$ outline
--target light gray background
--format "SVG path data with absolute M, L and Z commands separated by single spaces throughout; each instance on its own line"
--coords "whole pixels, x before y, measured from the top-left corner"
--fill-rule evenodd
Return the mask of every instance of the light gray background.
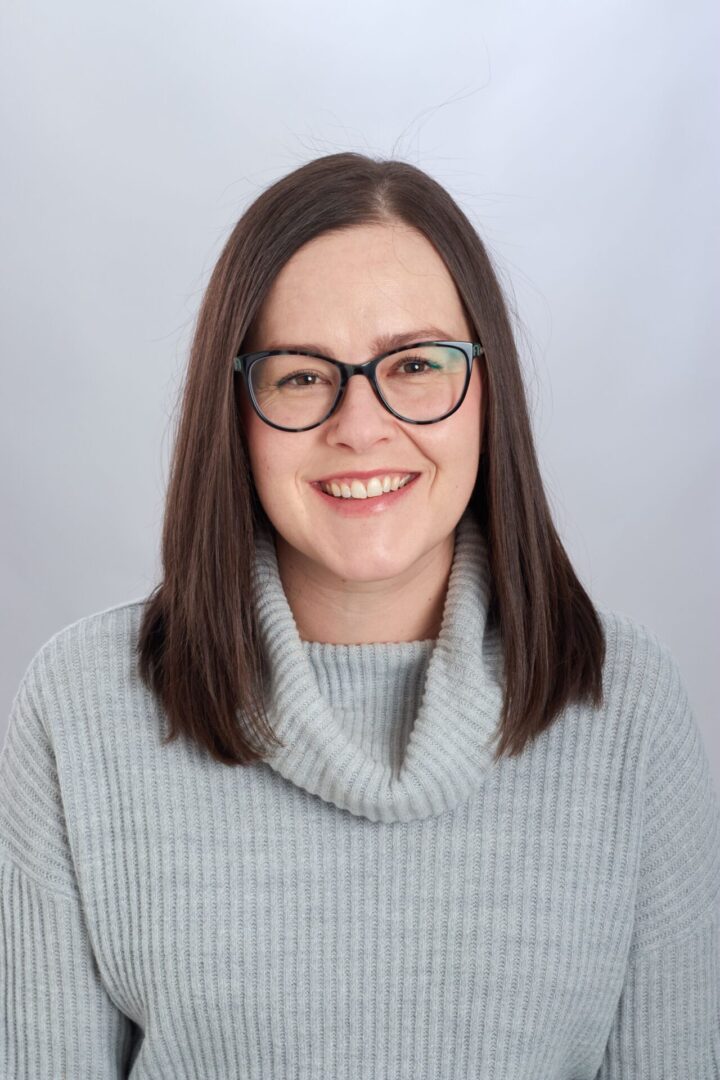
M 370 2 L 249 5 L 212 0 L 204 4 L 28 0 L 4 5 L 1 53 L 2 377 L 3 597 L 0 737 L 19 680 L 34 653 L 56 631 L 87 614 L 148 593 L 159 575 L 158 548 L 173 418 L 195 315 L 213 263 L 244 206 L 272 181 L 316 155 L 350 149 L 407 159 L 430 172 L 457 198 L 484 238 L 514 310 L 543 472 L 562 536 L 586 586 L 597 601 L 641 620 L 669 644 L 680 665 L 719 781 L 720 563 L 718 309 L 719 98 L 717 6 L 708 2 L 560 3 Z

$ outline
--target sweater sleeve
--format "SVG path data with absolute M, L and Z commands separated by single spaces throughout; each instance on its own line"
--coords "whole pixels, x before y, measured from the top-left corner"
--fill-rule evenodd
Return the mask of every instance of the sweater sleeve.
M 81 1080 L 109 1080 L 127 1076 L 140 1029 L 114 1005 L 104 987 L 89 939 L 67 833 L 62 796 L 51 738 L 40 707 L 43 665 L 41 649 L 27 670 L 11 706 L 8 729 L 0 758 L 0 1076 L 5 1080 L 56 1080 L 61 1076 Z
M 706 749 L 675 660 L 663 644 L 654 694 L 643 798 L 642 842 L 634 925 L 625 977 L 597 1080 L 720 1080 L 720 804 Z

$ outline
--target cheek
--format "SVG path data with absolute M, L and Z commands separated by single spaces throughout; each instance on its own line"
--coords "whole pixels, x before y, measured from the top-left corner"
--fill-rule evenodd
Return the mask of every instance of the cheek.
M 240 410 L 240 416 L 250 464 L 257 487 L 260 488 L 264 476 L 270 472 L 272 454 L 275 440 L 271 439 L 274 431 L 258 417 L 247 395 L 245 389 L 241 397 Z
M 254 439 L 254 420 L 258 419 L 256 416 L 249 400 L 246 388 L 245 389 L 244 385 L 238 400 L 238 416 L 243 435 L 243 439 L 249 448 Z
M 287 505 L 297 489 L 299 465 L 303 459 L 303 449 L 298 443 L 299 436 L 285 435 L 264 423 L 250 407 L 249 414 L 245 418 L 245 434 L 249 464 L 256 489 L 265 507 Z
M 445 489 L 451 488 L 466 495 L 471 492 L 476 482 L 479 465 L 482 429 L 480 412 L 481 404 L 479 392 L 472 393 L 472 383 L 466 398 L 459 411 L 450 418 L 445 428 L 441 423 L 437 432 L 427 436 L 424 442 L 425 454 L 433 463 Z
M 483 387 L 479 367 L 475 366 L 466 398 L 459 412 L 463 428 L 463 437 L 469 460 L 468 464 L 474 474 L 478 467 L 484 422 L 483 413 L 485 405 Z
M 262 422 L 255 412 L 245 392 L 241 395 L 240 408 L 240 420 L 243 431 L 243 438 L 247 449 L 248 461 L 254 485 L 261 496 L 265 487 L 265 477 L 269 475 L 270 471 L 269 453 L 271 448 L 268 442 L 268 434 L 272 430 Z
M 462 406 L 453 416 L 435 426 L 429 425 L 418 442 L 426 458 L 434 464 L 438 472 L 446 478 L 462 484 L 469 477 L 474 482 L 478 467 L 481 438 L 480 394 L 471 385 Z
M 241 420 L 243 431 L 243 437 L 247 450 L 250 467 L 255 475 L 258 460 L 261 456 L 262 434 L 258 426 L 261 423 L 250 407 L 243 403 L 241 407 Z

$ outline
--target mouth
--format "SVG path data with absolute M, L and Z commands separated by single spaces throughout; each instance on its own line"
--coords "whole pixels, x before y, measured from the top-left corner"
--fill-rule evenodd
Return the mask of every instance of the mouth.
M 406 471 L 397 471 L 384 473 L 339 475 L 328 479 L 315 481 L 326 494 L 339 498 L 354 499 L 374 498 L 402 488 L 419 474 L 414 472 Z
M 383 512 L 406 500 L 417 486 L 421 473 L 411 473 L 402 475 L 371 477 L 366 483 L 355 478 L 349 483 L 345 480 L 333 480 L 328 483 L 319 481 L 311 482 L 311 486 L 317 493 L 327 507 L 344 516 L 367 516 Z

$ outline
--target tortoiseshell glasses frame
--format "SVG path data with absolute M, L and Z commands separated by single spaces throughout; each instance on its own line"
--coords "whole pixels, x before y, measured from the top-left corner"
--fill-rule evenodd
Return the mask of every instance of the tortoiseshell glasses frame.
M 357 364 L 340 361 L 322 354 L 300 349 L 275 349 L 239 354 L 234 358 L 234 371 L 243 376 L 254 412 L 268 425 L 279 430 L 295 432 L 310 430 L 321 425 L 336 411 L 342 401 L 349 379 L 355 375 L 365 376 L 370 382 L 377 399 L 392 415 L 406 423 L 421 425 L 435 423 L 447 418 L 459 409 L 465 398 L 471 377 L 473 360 L 486 352 L 481 342 L 451 341 L 438 341 L 434 340 L 410 343 L 383 353 L 363 363 Z M 376 368 L 386 357 L 423 346 L 438 346 L 455 347 L 463 352 L 466 362 L 464 385 L 458 401 L 451 410 L 434 419 L 415 420 L 402 416 L 384 399 L 376 378 Z M 272 355 L 297 355 L 323 360 L 339 369 L 340 379 L 335 400 L 325 415 L 318 422 L 299 428 L 289 428 L 276 424 L 264 415 L 256 398 L 250 374 L 254 365 L 261 360 Z

